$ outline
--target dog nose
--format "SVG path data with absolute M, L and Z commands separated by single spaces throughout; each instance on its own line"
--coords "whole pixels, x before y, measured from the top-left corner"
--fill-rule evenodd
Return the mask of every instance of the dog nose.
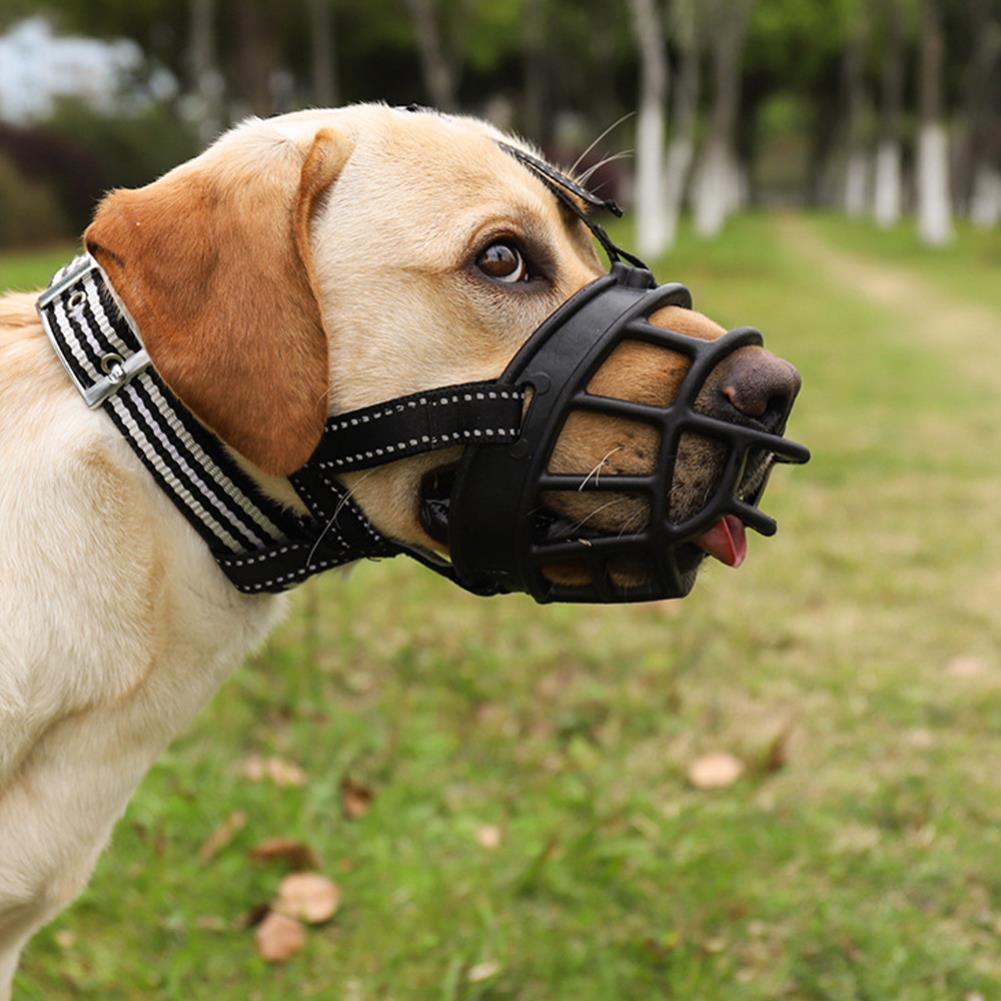
M 770 432 L 776 432 L 783 426 L 801 385 L 799 373 L 790 363 L 759 348 L 739 350 L 724 361 L 718 384 L 724 411 L 731 408 L 743 417 L 752 419 Z

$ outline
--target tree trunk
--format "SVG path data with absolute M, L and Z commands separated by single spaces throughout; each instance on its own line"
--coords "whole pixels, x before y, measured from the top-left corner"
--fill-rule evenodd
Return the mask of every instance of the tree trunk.
M 740 104 L 742 76 L 741 55 L 753 0 L 717 0 L 712 6 L 712 22 L 715 28 L 712 52 L 713 101 L 707 138 L 697 174 L 694 192 L 695 230 L 702 237 L 712 237 L 719 233 L 734 205 L 738 203 L 740 190 L 739 173 L 734 167 L 733 142 L 736 117 Z
M 195 99 L 196 116 L 199 139 L 203 145 L 207 145 L 223 130 L 222 107 L 224 91 L 224 79 L 218 65 L 215 28 L 216 0 L 190 0 L 189 14 L 191 91 Z
M 668 68 L 662 19 L 655 0 L 630 0 L 640 65 L 640 106 L 637 124 L 636 155 L 637 162 L 635 200 L 637 224 L 637 248 L 641 255 L 657 257 L 668 248 L 664 162 L 666 104 L 668 84 Z
M 671 116 L 671 134 L 666 157 L 665 180 L 666 224 L 668 245 L 672 245 L 676 237 L 677 225 L 694 156 L 695 142 L 694 138 L 699 92 L 699 71 L 700 49 L 696 0 L 674 0 L 672 7 L 672 26 L 679 53 Z
M 902 205 L 902 175 L 899 131 L 902 101 L 903 76 L 902 30 L 899 0 L 883 0 L 887 32 L 881 82 L 881 124 L 879 145 L 877 150 L 874 191 L 874 214 L 877 224 L 882 228 L 889 228 L 899 221 Z
M 419 51 L 425 88 L 434 106 L 442 111 L 449 112 L 456 109 L 456 85 L 454 69 L 445 51 L 434 7 L 434 0 L 406 0 L 406 6 L 411 18 Z
M 942 69 L 944 44 L 938 0 L 922 0 L 922 15 L 921 56 L 919 62 L 919 86 L 921 121 L 918 150 L 917 187 L 918 229 L 921 242 L 939 247 L 950 241 L 953 235 L 952 224 L 948 139 L 943 119 L 943 88 Z
M 237 63 L 237 74 L 240 85 L 239 97 L 254 115 L 267 116 L 274 112 L 274 96 L 273 87 L 277 64 L 277 47 L 276 26 L 274 22 L 274 8 L 264 0 L 241 0 L 236 6 L 236 31 L 238 40 Z
M 308 7 L 311 41 L 311 61 L 313 100 L 318 107 L 334 107 L 340 104 L 337 83 L 335 39 L 333 17 L 332 0 L 308 0 Z
M 522 28 L 523 63 L 523 127 L 525 136 L 544 147 L 549 137 L 547 133 L 546 97 L 547 85 L 546 24 L 547 6 L 543 0 L 525 0 Z
M 843 73 L 846 108 L 846 164 L 843 197 L 844 210 L 849 217 L 857 218 L 865 214 L 869 161 L 865 146 L 864 129 L 865 107 L 864 62 L 864 39 L 858 31 L 850 40 L 844 56 Z
M 960 200 L 971 221 L 980 228 L 991 228 L 1001 221 L 1001 119 L 997 110 L 1001 107 L 1001 25 L 987 0 L 976 0 L 971 6 L 969 27 L 974 40 L 974 57 L 970 62 L 965 81 L 965 136 L 958 160 L 958 184 L 953 186 L 959 191 Z
M 1001 171 L 993 164 L 984 162 L 978 166 L 974 174 L 969 210 L 970 221 L 979 229 L 990 229 L 996 227 L 1001 221 Z

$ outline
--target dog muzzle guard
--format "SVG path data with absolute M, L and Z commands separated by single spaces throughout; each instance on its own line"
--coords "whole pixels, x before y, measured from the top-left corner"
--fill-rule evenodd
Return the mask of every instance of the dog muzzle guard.
M 425 504 L 425 525 L 449 550 L 450 562 L 409 551 L 424 563 L 477 595 L 525 591 L 541 602 L 624 602 L 682 597 L 694 584 L 693 541 L 729 514 L 766 536 L 774 534 L 777 524 L 757 507 L 773 462 L 804 463 L 810 456 L 805 447 L 749 423 L 740 425 L 695 411 L 698 394 L 721 361 L 740 348 L 763 343 L 758 330 L 740 328 L 710 342 L 652 325 L 648 316 L 666 306 L 692 307 L 689 291 L 679 283 L 657 286 L 648 270 L 618 261 L 608 274 L 589 284 L 554 312 L 521 348 L 497 382 L 452 387 L 391 401 L 334 419 L 351 440 L 332 431 L 317 451 L 316 460 L 345 470 L 380 465 L 390 457 L 466 442 L 449 496 Z M 646 423 L 659 432 L 656 458 L 648 474 L 550 473 L 552 453 L 571 413 L 585 411 Z M 672 403 L 661 407 L 593 394 L 586 387 L 617 346 L 628 340 L 648 343 L 688 358 L 688 370 Z M 546 510 L 545 495 L 559 490 L 642 496 L 650 513 L 645 526 L 628 532 L 605 532 L 566 523 Z M 723 444 L 727 452 L 710 497 L 697 513 L 680 521 L 672 520 L 669 501 L 682 434 L 695 433 Z M 441 398 L 464 403 L 465 414 L 437 433 L 429 431 L 428 414 L 439 408 Z M 588 583 L 558 584 L 546 570 L 569 565 Z M 640 584 L 617 582 L 616 565 L 639 569 Z
M 665 306 L 692 307 L 688 289 L 678 284 L 657 285 L 644 264 L 618 248 L 570 195 L 589 205 L 619 211 L 521 149 L 500 144 L 588 226 L 611 260 L 611 271 L 583 288 L 553 313 L 522 346 L 498 380 L 428 390 L 329 418 L 315 453 L 289 480 L 309 513 L 303 516 L 265 496 L 215 435 L 195 418 L 155 371 L 138 332 L 117 305 L 104 271 L 86 254 L 59 270 L 37 303 L 44 329 L 75 386 L 91 408 L 102 407 L 165 493 L 205 541 L 220 568 L 238 590 L 251 594 L 282 592 L 325 570 L 361 559 L 407 554 L 476 595 L 524 591 L 540 602 L 630 602 L 680 597 L 690 592 L 701 555 L 694 541 L 727 516 L 768 536 L 777 525 L 757 507 L 774 462 L 805 463 L 809 451 L 752 421 L 736 424 L 696 410 L 697 397 L 720 362 L 741 347 L 763 344 L 758 331 L 742 327 L 710 342 L 652 325 L 648 317 Z M 465 449 L 447 496 L 422 501 L 428 533 L 448 548 L 449 558 L 384 537 L 368 520 L 338 475 L 457 445 Z M 552 453 L 569 417 L 580 410 L 643 423 L 659 431 L 655 460 L 647 473 L 626 475 L 596 470 L 572 474 L 550 472 Z M 624 341 L 644 342 L 688 358 L 688 369 L 672 402 L 660 407 L 589 393 L 592 377 Z M 643 498 L 649 513 L 645 525 L 625 531 L 603 531 L 582 522 L 571 524 L 546 507 L 546 497 L 561 491 L 602 492 Z M 718 442 L 726 452 L 709 497 L 694 515 L 674 519 L 670 503 L 681 439 L 688 433 Z M 573 584 L 559 583 L 567 566 L 574 568 Z

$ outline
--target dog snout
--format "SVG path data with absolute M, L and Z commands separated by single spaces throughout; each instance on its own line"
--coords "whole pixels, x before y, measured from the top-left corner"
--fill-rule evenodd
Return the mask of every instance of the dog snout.
M 779 432 L 784 426 L 801 384 L 799 373 L 790 363 L 760 348 L 745 348 L 737 351 L 722 362 L 717 382 L 717 407 L 719 415 L 743 423 L 750 419 L 774 434 Z

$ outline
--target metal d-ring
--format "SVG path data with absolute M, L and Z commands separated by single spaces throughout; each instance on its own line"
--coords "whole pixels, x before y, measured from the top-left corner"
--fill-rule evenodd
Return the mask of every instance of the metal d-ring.
M 101 357 L 99 364 L 102 371 L 114 383 L 120 383 L 125 379 L 124 360 L 120 354 L 110 352 Z

